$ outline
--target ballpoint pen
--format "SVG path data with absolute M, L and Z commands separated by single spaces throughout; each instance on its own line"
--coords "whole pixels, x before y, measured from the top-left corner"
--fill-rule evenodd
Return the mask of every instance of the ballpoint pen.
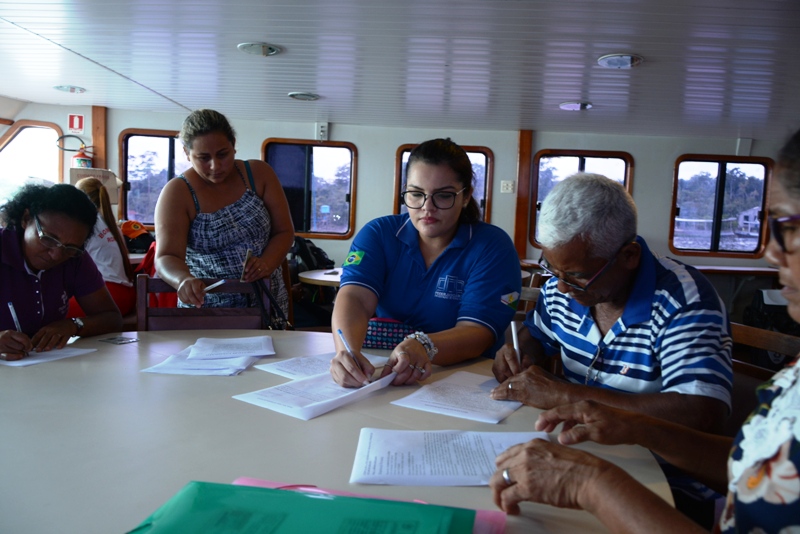
M 205 287 L 204 292 L 206 292 L 210 291 L 210 290 L 220 286 L 226 282 L 225 278 L 224 280 L 220 280 L 217 282 Z
M 511 329 L 513 346 L 516 353 L 517 361 L 519 363 L 521 363 L 521 355 L 519 343 L 518 334 L 516 327 L 516 325 L 512 322 Z
M 21 326 L 13 304 L 14 303 L 9 301 L 8 303 L 8 307 L 12 316 L 13 321 L 15 325 L 15 327 L 18 332 L 22 332 Z
M 341 329 L 337 329 L 337 333 L 345 348 L 345 349 L 356 364 L 357 368 L 363 372 L 363 369 L 355 356 Z M 369 377 L 361 384 L 364 386 L 368 385 L 370 382 Z
M 17 332 L 22 332 L 21 326 L 14 306 L 12 301 L 8 301 L 8 307 L 10 311 Z M 27 356 L 29 354 L 26 352 L 23 353 Z

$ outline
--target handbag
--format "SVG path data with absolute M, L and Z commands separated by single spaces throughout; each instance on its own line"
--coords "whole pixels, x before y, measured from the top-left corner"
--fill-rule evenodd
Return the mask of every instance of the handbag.
M 262 321 L 266 328 L 272 330 L 294 330 L 294 326 L 291 324 L 273 295 L 264 279 L 260 279 L 252 283 L 262 315 Z M 265 304 L 264 295 L 269 301 L 269 307 Z
M 367 348 L 384 349 L 393 350 L 408 335 L 414 332 L 415 328 L 399 321 L 393 319 L 376 317 L 369 320 L 365 341 L 362 347 Z

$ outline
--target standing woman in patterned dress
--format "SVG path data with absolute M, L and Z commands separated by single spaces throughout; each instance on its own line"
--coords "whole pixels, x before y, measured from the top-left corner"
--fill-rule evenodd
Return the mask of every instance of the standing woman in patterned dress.
M 287 201 L 281 185 L 273 169 L 262 160 L 235 160 L 235 133 L 225 116 L 213 110 L 201 109 L 193 112 L 186 118 L 179 135 L 192 168 L 176 179 L 169 181 L 160 193 L 155 212 L 156 244 L 156 269 L 159 276 L 177 289 L 180 307 L 244 307 L 249 305 L 246 295 L 204 292 L 205 284 L 200 278 L 239 279 L 248 249 L 253 254 L 244 271 L 244 281 L 251 282 L 264 279 L 270 283 L 271 290 L 286 313 L 288 305 L 288 294 L 282 278 L 281 265 L 294 240 L 294 231 Z

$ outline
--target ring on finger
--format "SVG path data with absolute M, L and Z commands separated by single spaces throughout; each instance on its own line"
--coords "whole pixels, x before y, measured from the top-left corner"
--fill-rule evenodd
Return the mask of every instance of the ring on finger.
M 510 478 L 509 469 L 507 468 L 505 469 L 504 469 L 502 473 L 502 477 L 505 483 L 509 486 L 513 485 L 514 481 Z

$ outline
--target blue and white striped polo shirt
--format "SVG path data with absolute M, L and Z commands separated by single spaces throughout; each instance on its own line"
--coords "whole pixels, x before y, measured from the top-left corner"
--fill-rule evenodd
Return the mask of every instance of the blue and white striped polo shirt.
M 548 355 L 555 356 L 560 350 L 565 376 L 572 383 L 585 384 L 588 377 L 588 384 L 623 392 L 638 393 L 673 392 L 717 398 L 730 406 L 732 377 L 731 349 L 732 345 L 725 307 L 710 282 L 697 270 L 666 257 L 655 257 L 641 237 L 636 237 L 642 248 L 642 258 L 631 295 L 620 318 L 603 337 L 588 308 L 557 290 L 557 279 L 551 278 L 543 288 L 535 310 L 528 313 L 525 323 L 531 334 L 542 342 Z M 596 362 L 589 368 L 596 355 Z

